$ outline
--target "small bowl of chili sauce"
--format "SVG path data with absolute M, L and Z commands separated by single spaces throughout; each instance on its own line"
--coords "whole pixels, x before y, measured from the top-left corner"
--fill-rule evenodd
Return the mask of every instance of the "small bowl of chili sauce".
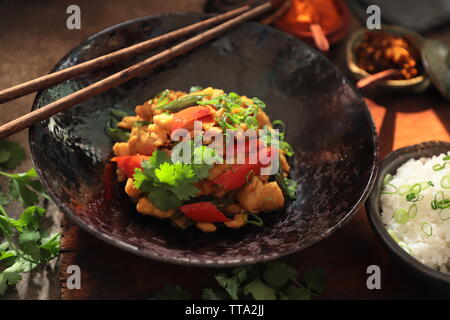
M 349 32 L 349 11 L 344 1 L 340 0 L 291 0 L 291 5 L 284 15 L 283 15 L 272 24 L 277 28 L 283 31 L 291 34 L 303 40 L 309 44 L 314 44 L 312 32 L 310 30 L 310 25 L 316 23 L 320 25 L 330 44 L 335 43 L 343 38 Z
M 422 36 L 414 32 L 398 26 L 384 26 L 379 30 L 375 30 L 361 29 L 355 32 L 350 38 L 347 43 L 346 49 L 347 63 L 349 69 L 357 79 L 361 79 L 382 71 L 390 69 L 395 69 L 399 70 L 398 75 L 380 84 L 384 89 L 388 89 L 392 91 L 407 91 L 420 92 L 428 88 L 431 82 L 424 67 L 421 56 L 421 47 L 425 40 Z

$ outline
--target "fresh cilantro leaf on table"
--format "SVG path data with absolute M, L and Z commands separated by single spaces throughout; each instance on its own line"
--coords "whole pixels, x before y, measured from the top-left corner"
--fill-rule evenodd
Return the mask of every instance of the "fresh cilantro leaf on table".
M 46 263 L 58 255 L 60 250 L 60 233 L 51 235 L 41 230 L 40 223 L 40 218 L 44 216 L 45 210 L 37 206 L 40 196 L 48 199 L 34 169 L 31 169 L 23 173 L 8 173 L 0 170 L 0 175 L 7 177 L 9 184 L 8 193 L 0 191 L 0 238 L 3 242 L 0 242 L 0 295 L 4 293 L 9 285 L 14 285 L 22 279 L 22 273 L 29 272 L 35 268 Z M 0 168 L 4 170 L 12 170 L 23 161 L 25 154 L 22 148 L 16 143 L 5 140 L 0 140 Z M 19 200 L 26 207 L 17 220 L 9 216 L 4 208 L 10 201 Z
M 18 219 L 14 219 L 8 216 L 4 208 L 0 206 L 0 229 L 2 236 L 5 241 L 0 245 L 0 272 L 0 294 L 4 293 L 8 285 L 14 285 L 22 279 L 22 273 L 29 272 L 40 265 L 44 265 L 59 254 L 60 248 L 60 234 L 49 235 L 40 230 L 40 219 L 45 213 L 45 209 L 35 206 L 29 207 L 24 210 Z
M 2 195 L 3 203 L 5 204 L 12 200 L 19 200 L 25 207 L 34 205 L 39 202 L 39 196 L 49 199 L 40 181 L 34 168 L 33 168 L 23 173 L 12 174 L 0 171 L 0 175 L 4 176 L 9 178 L 9 198 L 4 194 Z
M 0 168 L 4 170 L 11 170 L 15 168 L 22 163 L 25 158 L 25 153 L 21 146 L 17 143 L 12 141 L 6 140 L 0 140 Z
M 195 183 L 207 177 L 209 170 L 213 166 L 212 162 L 219 159 L 215 155 L 214 150 L 204 146 L 193 148 L 191 163 L 185 163 L 179 162 L 173 163 L 171 157 L 161 150 L 156 150 L 150 158 L 142 162 L 142 169 L 136 169 L 133 178 L 135 187 L 141 191 L 148 193 L 149 200 L 159 209 L 165 211 L 181 206 L 183 202 L 195 197 L 199 190 L 195 185 Z M 202 159 L 202 163 L 198 164 L 194 163 L 194 158 Z
M 323 270 L 318 268 L 314 268 L 307 271 L 303 274 L 301 282 L 297 280 L 298 274 L 294 268 L 283 262 L 277 261 L 235 268 L 230 271 L 232 272 L 218 274 L 214 277 L 222 290 L 214 290 L 210 288 L 203 289 L 202 300 L 309 300 L 313 297 L 323 293 L 325 286 L 325 278 Z M 189 299 L 189 294 L 178 286 L 167 286 L 163 292 L 154 296 L 160 299 L 171 300 L 173 296 L 179 299 L 182 295 L 184 300 Z

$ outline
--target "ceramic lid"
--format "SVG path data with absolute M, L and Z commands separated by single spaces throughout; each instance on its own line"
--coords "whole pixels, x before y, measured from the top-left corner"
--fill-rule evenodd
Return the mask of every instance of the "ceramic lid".
M 450 100 L 450 47 L 443 43 L 437 40 L 432 39 L 428 39 L 423 42 L 421 50 L 421 54 L 423 63 L 426 70 L 433 83 L 436 87 L 446 98 Z

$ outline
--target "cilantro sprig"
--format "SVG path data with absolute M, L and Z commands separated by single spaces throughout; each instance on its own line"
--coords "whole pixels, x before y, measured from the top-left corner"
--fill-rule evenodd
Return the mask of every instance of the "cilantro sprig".
M 28 272 L 47 263 L 59 254 L 60 248 L 60 233 L 49 234 L 41 229 L 40 220 L 45 214 L 45 210 L 37 206 L 40 196 L 48 199 L 34 169 L 31 169 L 23 173 L 8 173 L 0 170 L 0 175 L 8 179 L 9 188 L 8 192 L 0 192 L 0 296 L 4 293 L 9 285 L 14 285 L 22 279 L 22 273 Z M 5 169 L 13 169 L 23 161 L 25 152 L 18 144 L 4 140 L 0 140 L 0 168 Z M 26 207 L 17 219 L 10 217 L 4 207 L 11 201 L 20 201 Z
M 133 177 L 135 187 L 147 194 L 150 201 L 159 209 L 165 211 L 181 206 L 184 202 L 196 196 L 199 190 L 195 185 L 195 183 L 208 177 L 209 171 L 213 166 L 212 159 L 219 160 L 214 154 L 214 150 L 204 146 L 193 149 L 191 163 L 177 162 L 173 163 L 171 157 L 165 152 L 157 149 L 150 158 L 142 162 L 142 169 L 136 169 Z M 197 164 L 193 163 L 196 156 L 201 158 L 203 163 Z
M 297 272 L 293 267 L 283 262 L 277 261 L 235 268 L 231 272 L 218 274 L 214 277 L 222 290 L 214 290 L 210 288 L 203 289 L 202 300 L 310 300 L 313 296 L 317 296 L 321 294 L 325 291 L 325 275 L 323 270 L 319 268 L 312 268 L 303 273 L 300 280 Z M 178 285 L 167 285 L 163 291 L 154 295 L 152 299 L 165 300 L 190 300 L 190 294 Z

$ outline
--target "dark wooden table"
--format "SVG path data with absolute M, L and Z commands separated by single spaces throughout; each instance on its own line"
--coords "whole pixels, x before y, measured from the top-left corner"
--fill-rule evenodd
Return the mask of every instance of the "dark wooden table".
M 133 17 L 171 11 L 199 11 L 203 5 L 202 0 L 167 0 L 156 4 L 151 1 L 96 1 L 47 1 L 54 4 L 53 8 L 41 7 L 41 2 L 29 0 L 28 9 L 11 10 L 13 3 L 0 0 L 0 6 L 10 10 L 8 21 L 0 22 L 0 26 L 15 25 L 14 32 L 0 35 L 1 42 L 11 45 L 5 49 L 7 62 L 0 65 L 7 72 L 23 70 L 11 78 L 0 79 L 3 88 L 46 72 L 62 55 L 83 38 L 105 27 Z M 215 287 L 214 275 L 222 270 L 178 266 L 151 261 L 128 253 L 108 245 L 81 230 L 66 219 L 63 228 L 62 252 L 60 262 L 60 275 L 61 295 L 62 299 L 144 299 L 171 283 L 181 285 L 198 298 L 203 287 Z M 438 294 L 418 283 L 392 260 L 373 233 L 367 221 L 365 212 L 362 208 L 355 218 L 331 236 L 305 251 L 290 256 L 283 260 L 293 265 L 301 272 L 312 266 L 323 267 L 327 276 L 327 289 L 320 299 L 410 299 L 439 297 Z M 434 88 L 422 94 L 389 94 L 381 92 L 365 92 L 371 100 L 367 102 L 380 134 L 380 153 L 382 157 L 392 150 L 408 145 L 431 140 L 450 140 L 450 103 L 442 98 Z M 52 27 L 55 23 L 64 23 L 65 15 L 59 12 L 72 3 L 81 3 L 85 26 L 81 31 L 70 32 Z M 366 267 L 374 264 L 381 267 L 382 290 L 368 290 L 366 286 Z M 74 264 L 81 268 L 82 281 L 80 290 L 68 290 L 66 286 L 67 267 Z M 341 43 L 334 45 L 329 57 L 345 74 L 344 39 Z M 450 28 L 446 27 L 424 35 L 440 39 L 450 44 Z M 29 61 L 30 51 L 22 52 L 17 36 L 30 43 L 25 46 L 31 49 L 36 46 L 35 56 Z M 10 104 L 10 106 L 23 106 L 22 111 L 31 106 L 31 96 Z M 18 63 L 12 60 L 12 56 L 17 49 L 17 55 L 30 69 L 20 69 Z M 2 114 L 2 122 L 14 117 L 20 108 L 13 108 L 9 114 Z M 360 27 L 360 23 L 352 17 L 351 31 Z M 34 28 L 27 24 L 31 16 L 35 20 Z

